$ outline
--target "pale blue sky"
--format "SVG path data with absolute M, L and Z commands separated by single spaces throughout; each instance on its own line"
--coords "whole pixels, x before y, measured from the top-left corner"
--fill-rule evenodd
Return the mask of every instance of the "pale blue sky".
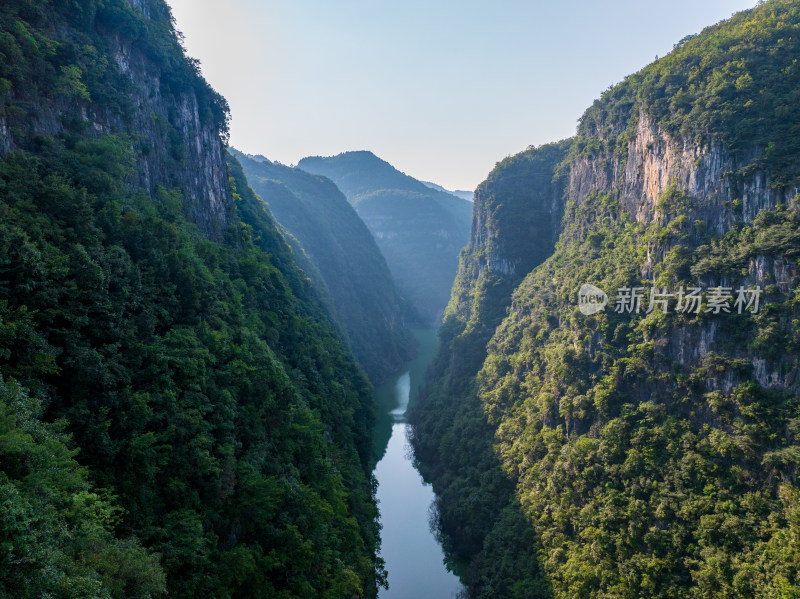
M 567 0 L 556 2 L 505 0 L 401 0 L 169 0 L 190 55 L 201 60 L 205 77 L 230 102 L 232 113 L 231 143 L 241 150 L 290 164 L 307 155 L 330 155 L 349 150 L 369 149 L 409 175 L 454 189 L 473 189 L 501 159 L 528 147 L 572 136 L 581 113 L 607 88 L 667 52 L 682 38 L 757 3 L 753 0 Z

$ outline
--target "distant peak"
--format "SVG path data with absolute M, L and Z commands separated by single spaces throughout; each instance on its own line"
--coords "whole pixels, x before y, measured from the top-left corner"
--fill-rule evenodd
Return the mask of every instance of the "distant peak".
M 229 147 L 229 152 L 239 158 L 243 157 L 257 162 L 261 162 L 271 164 L 274 162 L 270 160 L 263 155 L 259 154 L 249 154 L 241 151 L 233 147 Z
M 331 156 L 322 156 L 318 155 L 305 157 L 298 162 L 298 166 L 305 162 L 305 163 L 317 161 L 326 161 L 330 162 L 347 161 L 355 160 L 360 161 L 378 162 L 388 164 L 390 164 L 377 156 L 372 152 L 368 150 L 350 150 Z

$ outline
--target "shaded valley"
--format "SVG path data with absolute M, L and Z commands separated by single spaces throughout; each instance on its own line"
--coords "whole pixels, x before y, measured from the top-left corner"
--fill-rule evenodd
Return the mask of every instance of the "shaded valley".
M 370 152 L 348 152 L 329 158 L 315 157 L 303 158 L 296 168 L 329 177 L 342 191 L 371 231 L 386 260 L 398 289 L 414 310 L 418 321 L 427 326 L 438 326 L 449 298 L 451 285 L 457 269 L 459 252 L 468 242 L 472 203 L 442 191 L 435 190 L 399 171 Z
M 381 382 L 412 357 L 415 350 L 415 342 L 406 325 L 407 307 L 396 291 L 387 265 L 370 232 L 337 187 L 326 178 L 275 163 L 263 158 L 254 158 L 235 152 L 254 190 L 267 204 L 269 209 L 285 232 L 287 240 L 293 248 L 295 258 L 311 280 L 312 286 L 373 382 Z

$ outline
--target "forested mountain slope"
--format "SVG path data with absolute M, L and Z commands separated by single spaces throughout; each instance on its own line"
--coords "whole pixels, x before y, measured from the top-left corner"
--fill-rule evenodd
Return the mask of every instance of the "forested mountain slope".
M 0 595 L 11 597 L 374 597 L 384 571 L 376 555 L 378 540 L 371 440 L 374 409 L 370 384 L 338 337 L 264 204 L 252 192 L 237 161 L 225 159 L 227 107 L 183 54 L 166 4 L 160 0 L 53 2 L 16 1 L 0 4 L 0 532 Z
M 438 497 L 438 522 L 452 561 L 468 581 L 472 597 L 789 597 L 800 593 L 800 491 L 797 480 L 800 451 L 800 310 L 796 303 L 800 251 L 800 113 L 793 109 L 800 97 L 800 7 L 793 1 L 771 0 L 680 42 L 673 52 L 608 90 L 583 116 L 574 139 L 528 151 L 502 162 L 477 190 L 471 242 L 464 254 L 442 330 L 442 347 L 415 419 L 414 448 L 424 474 L 432 480 Z M 578 291 L 587 282 L 608 294 L 606 309 L 590 315 L 579 309 Z M 703 303 L 686 311 L 689 288 L 701 288 Z M 760 288 L 759 308 L 738 304 L 739 288 L 748 302 Z M 623 298 L 641 292 L 640 310 Z
M 324 300 L 325 306 L 349 342 L 355 355 L 373 382 L 379 383 L 397 370 L 414 355 L 414 340 L 405 324 L 405 307 L 396 290 L 384 258 L 366 226 L 338 188 L 329 179 L 262 159 L 253 158 L 235 152 L 253 188 L 268 205 L 270 211 L 279 223 L 297 242 L 295 255 L 311 278 L 314 289 Z
M 310 157 L 302 159 L 297 165 L 298 169 L 328 177 L 341 189 L 372 233 L 386 260 L 399 291 L 410 303 L 425 326 L 438 326 L 447 303 L 452 282 L 458 267 L 458 253 L 468 240 L 472 203 L 447 193 L 435 190 L 399 171 L 370 152 L 344 152 L 334 157 Z

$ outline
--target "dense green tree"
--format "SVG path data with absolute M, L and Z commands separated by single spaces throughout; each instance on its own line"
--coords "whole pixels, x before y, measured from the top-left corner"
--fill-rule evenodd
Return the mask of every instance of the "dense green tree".
M 374 410 L 371 385 L 329 320 L 271 215 L 249 187 L 238 162 L 221 158 L 227 118 L 224 101 L 199 77 L 197 65 L 185 58 L 163 1 L 11 2 L 0 6 L 2 117 L 12 133 L 0 148 L 0 443 L 0 593 L 15 597 L 199 597 L 374 597 L 385 575 L 377 554 L 378 530 L 371 438 Z M 186 173 L 205 177 L 205 168 L 221 174 L 219 218 L 212 223 L 204 197 L 187 183 Z M 160 101 L 145 130 L 132 107 L 155 99 Z M 195 132 L 175 126 L 188 107 Z M 130 51 L 127 63 L 113 53 L 121 47 Z M 198 143 L 208 152 L 191 163 Z
M 792 597 L 800 595 L 800 563 L 797 558 L 798 436 L 798 271 L 800 207 L 796 137 L 800 114 L 788 111 L 800 86 L 795 58 L 800 40 L 800 12 L 795 2 L 772 0 L 679 43 L 673 52 L 608 90 L 582 117 L 577 134 L 549 171 L 524 167 L 546 155 L 540 147 L 503 162 L 477 191 L 473 240 L 464 255 L 441 336 L 443 343 L 415 421 L 415 454 L 437 490 L 440 532 L 475 597 Z M 763 288 L 759 312 L 706 313 L 677 313 L 674 297 L 666 315 L 660 309 L 622 314 L 614 310 L 614 292 L 620 288 L 755 287 Z M 650 203 L 637 185 L 641 155 L 663 167 L 665 146 L 695 156 L 695 179 L 674 180 Z M 589 317 L 577 310 L 577 290 L 588 281 L 609 293 L 612 305 Z M 527 241 L 514 226 L 528 212 L 540 215 L 541 234 Z M 557 243 L 549 248 L 540 242 L 554 214 L 562 214 Z M 502 513 L 484 508 L 491 493 L 506 498 Z M 724 171 L 715 175 L 708 157 L 715 156 Z M 518 195 L 515 184 L 541 192 Z
M 113 531 L 122 511 L 108 493 L 91 487 L 86 470 L 75 461 L 76 451 L 69 448 L 63 423 L 49 424 L 41 420 L 43 409 L 40 401 L 31 397 L 17 382 L 0 380 L 0 528 L 0 594 L 21 599 L 48 596 L 63 598 L 74 597 L 127 597 L 144 598 L 162 596 L 165 591 L 165 577 L 157 555 L 143 549 L 135 538 L 115 538 Z

